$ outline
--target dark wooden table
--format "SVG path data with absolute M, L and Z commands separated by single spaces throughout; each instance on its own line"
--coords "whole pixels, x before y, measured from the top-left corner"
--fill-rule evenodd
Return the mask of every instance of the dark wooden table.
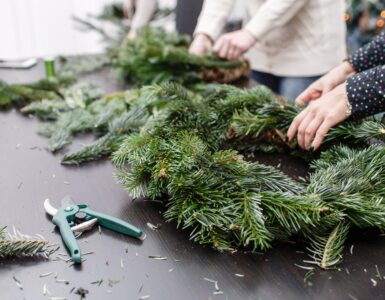
M 74 287 L 82 287 L 90 291 L 86 299 L 138 299 L 142 296 L 151 295 L 150 299 L 296 299 L 385 299 L 384 280 L 377 277 L 376 265 L 385 276 L 385 237 L 381 237 L 378 232 L 369 233 L 355 232 L 347 244 L 344 261 L 339 270 L 331 271 L 316 270 L 315 275 L 304 281 L 306 271 L 294 265 L 299 264 L 308 257 L 303 252 L 305 246 L 292 243 L 278 245 L 265 254 L 235 253 L 219 253 L 189 241 L 189 232 L 176 229 L 176 224 L 163 222 L 160 204 L 148 201 L 133 201 L 112 176 L 114 169 L 108 160 L 73 168 L 64 167 L 59 164 L 60 155 L 54 155 L 45 150 L 47 140 L 36 134 L 38 124 L 36 120 L 25 117 L 14 111 L 0 112 L 0 225 L 6 225 L 11 229 L 13 225 L 24 233 L 40 233 L 52 243 L 59 243 L 61 252 L 66 252 L 59 234 L 53 231 L 53 226 L 43 209 L 43 202 L 46 197 L 58 205 L 63 196 L 71 194 L 77 203 L 88 203 L 96 210 L 124 219 L 141 228 L 148 234 L 144 243 L 103 229 L 100 235 L 97 230 L 80 238 L 79 242 L 83 252 L 94 251 L 80 267 L 73 267 L 63 261 L 54 261 L 26 259 L 0 261 L 0 300 L 25 299 L 49 299 L 42 294 L 45 283 L 52 295 L 69 299 L 81 299 L 70 290 Z M 34 81 L 45 75 L 41 64 L 28 71 L 0 70 L 0 79 L 10 82 L 21 82 Z M 92 80 L 104 87 L 107 92 L 123 88 L 107 68 L 101 72 L 87 76 L 84 80 Z M 280 162 L 287 173 L 300 174 L 306 169 L 300 162 L 290 161 L 280 156 L 263 156 L 262 160 L 274 164 Z M 42 278 L 38 275 L 56 271 L 59 279 L 69 280 L 69 284 L 55 282 L 53 275 Z M 92 141 L 90 137 L 85 136 L 75 140 L 70 150 L 78 148 L 83 143 Z M 214 295 L 215 285 L 203 278 L 217 280 L 223 295 Z M 163 224 L 159 231 L 152 231 L 146 226 L 147 222 Z M 149 255 L 164 255 L 168 260 L 152 260 Z M 22 283 L 22 290 L 15 284 L 13 276 Z M 103 283 L 99 286 L 91 283 L 102 279 Z M 243 273 L 244 277 L 234 275 Z M 350 245 L 354 245 L 352 254 Z

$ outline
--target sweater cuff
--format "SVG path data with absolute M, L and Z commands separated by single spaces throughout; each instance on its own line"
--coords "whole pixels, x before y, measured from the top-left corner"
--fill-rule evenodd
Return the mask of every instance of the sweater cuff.
M 357 54 L 353 54 L 355 55 L 351 55 L 345 60 L 343 61 L 347 61 L 357 73 L 362 71 L 362 70 L 357 62 L 358 62 L 358 58 L 357 60 L 356 57 L 352 57 Z
M 346 84 L 346 91 L 348 100 L 351 105 L 352 111 L 351 115 L 352 119 L 361 119 L 368 116 L 374 115 L 381 112 L 385 111 L 385 97 L 382 90 L 378 90 L 382 86 L 376 86 L 374 83 L 378 77 L 379 68 L 374 68 L 363 72 L 353 75 L 347 79 Z

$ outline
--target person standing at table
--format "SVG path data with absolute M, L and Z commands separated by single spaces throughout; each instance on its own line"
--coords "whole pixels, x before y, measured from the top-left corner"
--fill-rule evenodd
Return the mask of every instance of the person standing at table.
M 130 17 L 134 7 L 135 7 L 135 12 L 132 16 L 131 28 L 127 36 L 130 39 L 135 38 L 139 29 L 144 26 L 148 25 L 153 17 L 157 9 L 160 5 L 159 0 L 129 0 L 125 6 L 125 13 L 127 17 Z M 203 0 L 176 0 L 175 17 L 175 26 L 178 33 L 192 35 L 196 25 L 198 17 L 202 8 Z M 169 1 L 168 6 L 173 6 L 175 1 Z
M 132 11 L 135 6 L 135 11 L 132 17 L 132 20 L 130 26 L 130 30 L 127 35 L 127 39 L 133 39 L 137 36 L 137 31 L 142 27 L 147 25 L 150 22 L 158 7 L 158 0 L 141 0 L 137 1 L 133 0 L 129 0 L 125 7 L 126 13 L 129 17 Z
M 346 34 L 346 26 L 343 18 L 345 10 L 345 0 L 246 0 L 247 14 L 243 29 L 221 35 L 222 30 L 236 0 L 205 0 L 194 35 L 194 39 L 189 50 L 191 54 L 203 55 L 212 50 L 221 58 L 232 60 L 237 59 L 244 54 L 250 60 L 252 71 L 250 76 L 260 83 L 265 85 L 286 98 L 293 100 L 310 84 L 341 62 L 346 56 L 345 38 Z

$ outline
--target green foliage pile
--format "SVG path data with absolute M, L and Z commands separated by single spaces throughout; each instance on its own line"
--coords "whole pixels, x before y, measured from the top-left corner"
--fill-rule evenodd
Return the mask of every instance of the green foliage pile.
M 128 40 L 120 47 L 111 52 L 113 56 L 113 68 L 124 78 L 141 85 L 156 83 L 172 80 L 184 84 L 199 82 L 204 79 L 204 73 L 205 69 L 209 70 L 224 69 L 230 70 L 240 68 L 247 68 L 245 61 L 226 61 L 218 58 L 213 55 L 203 56 L 199 56 L 193 55 L 188 52 L 188 47 L 190 43 L 190 38 L 186 35 L 182 35 L 174 33 L 168 33 L 159 28 L 144 27 L 135 40 Z
M 278 99 L 270 90 L 262 86 L 245 90 L 227 85 L 197 85 L 193 92 L 174 82 L 162 83 L 102 96 L 97 87 L 87 84 L 76 84 L 60 90 L 60 97 L 50 100 L 35 101 L 22 109 L 24 113 L 32 114 L 47 122 L 42 124 L 40 132 L 49 137 L 49 149 L 56 152 L 69 144 L 77 133 L 92 132 L 97 139 L 91 144 L 64 156 L 61 163 L 69 165 L 102 159 L 113 154 L 113 162 L 118 168 L 117 178 L 133 197 L 145 197 L 164 201 L 167 208 L 164 215 L 167 220 L 176 220 L 179 227 L 191 230 L 191 239 L 203 244 L 208 244 L 221 251 L 243 246 L 255 250 L 265 250 L 273 246 L 276 241 L 286 240 L 296 235 L 308 242 L 312 261 L 323 268 L 328 268 L 341 261 L 344 242 L 351 226 L 385 228 L 385 209 L 381 192 L 385 189 L 382 171 L 385 167 L 385 151 L 381 145 L 369 145 L 374 137 L 380 143 L 385 137 L 385 125 L 383 121 L 371 118 L 356 122 L 346 122 L 333 129 L 327 136 L 320 155 L 316 153 L 306 155 L 297 148 L 295 143 L 288 143 L 284 134 L 299 109 Z M 303 156 L 311 162 L 310 180 L 304 184 L 296 181 L 274 168 L 259 163 L 247 161 L 242 154 L 256 151 L 276 152 L 283 151 Z
M 379 145 L 368 146 L 368 137 L 384 137 L 384 125 L 381 121 L 365 120 L 358 123 L 347 123 L 335 128 L 328 137 L 328 144 L 319 158 L 313 157 L 309 182 L 302 184 L 295 181 L 276 169 L 258 163 L 246 161 L 236 150 L 237 140 L 250 135 L 249 145 L 267 142 L 281 149 L 291 150 L 293 146 L 286 143 L 283 135 L 297 111 L 295 107 L 276 101 L 275 97 L 262 86 L 249 90 L 241 90 L 228 86 L 209 87 L 205 90 L 204 97 L 191 97 L 188 91 L 175 84 L 165 84 L 154 87 L 153 96 L 163 94 L 162 112 L 139 132 L 126 138 L 113 156 L 113 163 L 120 169 L 116 176 L 133 197 L 143 197 L 163 200 L 167 208 L 164 215 L 167 220 L 176 220 L 179 227 L 191 230 L 191 238 L 202 244 L 208 244 L 219 250 L 227 250 L 247 246 L 254 250 L 271 248 L 275 241 L 285 240 L 296 234 L 308 241 L 313 263 L 327 269 L 341 261 L 344 243 L 350 226 L 385 228 L 383 196 L 384 187 L 385 149 Z M 347 145 L 332 145 L 343 142 Z M 234 141 L 229 145 L 228 138 Z
M 254 251 L 270 249 L 276 242 L 297 236 L 307 242 L 312 263 L 328 269 L 341 261 L 345 241 L 351 227 L 385 229 L 385 207 L 383 202 L 385 159 L 385 121 L 372 118 L 341 124 L 330 131 L 319 153 L 305 153 L 297 148 L 296 142 L 288 143 L 286 133 L 292 120 L 299 112 L 298 108 L 279 99 L 269 90 L 262 86 L 246 90 L 227 85 L 200 84 L 207 70 L 233 70 L 246 67 L 242 61 L 226 62 L 212 56 L 200 57 L 190 55 L 187 50 L 189 40 L 184 36 L 166 33 L 160 29 L 145 28 L 136 40 L 110 51 L 110 56 L 64 68 L 56 78 L 23 85 L 8 85 L 0 82 L 0 108 L 21 107 L 21 112 L 36 116 L 43 121 L 39 133 L 49 138 L 48 147 L 52 152 L 60 151 L 70 144 L 77 134 L 86 132 L 94 135 L 96 139 L 93 143 L 63 157 L 61 164 L 74 165 L 101 159 L 112 155 L 112 161 L 118 170 L 115 176 L 133 197 L 144 197 L 163 201 L 166 207 L 164 218 L 169 221 L 175 220 L 180 228 L 190 230 L 192 239 L 198 243 L 210 245 L 221 251 L 244 247 Z M 246 155 L 257 152 L 286 152 L 304 157 L 312 165 L 308 182 L 298 182 L 272 167 L 246 160 Z M 141 87 L 104 96 L 95 85 L 76 83 L 76 78 L 81 72 L 93 70 L 109 63 L 112 56 L 114 68 L 123 76 L 135 82 Z M 46 242 L 29 240 L 22 243 L 5 238 L 4 230 L 0 230 L 0 256 L 6 256 L 41 252 Z M 178 83 L 187 85 L 194 90 L 189 90 Z

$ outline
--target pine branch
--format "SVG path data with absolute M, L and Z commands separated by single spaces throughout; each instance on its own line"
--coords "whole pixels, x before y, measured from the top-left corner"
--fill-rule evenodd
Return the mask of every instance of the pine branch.
M 240 239 L 244 246 L 251 246 L 254 251 L 258 249 L 265 250 L 271 247 L 271 242 L 274 238 L 274 235 L 266 228 L 265 221 L 265 217 L 262 213 L 262 210 L 260 206 L 260 199 L 258 194 L 250 193 L 252 194 L 246 194 L 242 196 L 240 208 L 242 208 L 241 217 L 237 219 L 236 224 L 240 224 Z
M 19 112 L 29 115 L 33 115 L 37 117 L 42 120 L 51 121 L 57 120 L 60 115 L 64 112 L 68 110 L 68 106 L 66 102 L 62 100 L 43 100 L 39 101 L 33 102 L 21 108 Z
M 96 160 L 107 156 L 118 149 L 119 146 L 127 136 L 127 134 L 135 132 L 144 124 L 148 116 L 146 111 L 138 107 L 136 108 L 124 113 L 121 116 L 114 120 L 110 121 L 109 127 L 107 133 L 92 144 L 84 147 L 84 148 L 72 154 L 65 155 L 61 161 L 62 164 L 67 165 L 79 164 Z
M 328 235 L 322 236 L 316 236 L 311 239 L 311 244 L 308 250 L 310 251 L 313 262 L 320 266 L 321 268 L 326 269 L 330 268 L 341 262 L 342 258 L 342 254 L 344 247 L 345 241 L 347 237 L 350 227 L 350 223 L 344 221 L 339 223 Z
M 260 193 L 261 201 L 261 206 L 267 218 L 267 222 L 273 226 L 279 225 L 290 235 L 297 233 L 305 228 L 312 230 L 320 223 L 322 216 L 329 213 L 331 209 L 324 204 L 319 198 L 305 195 L 295 195 L 285 192 L 286 193 L 266 192 Z
M 86 74 L 94 72 L 106 66 L 111 65 L 111 59 L 109 55 L 105 54 L 96 54 L 94 55 L 80 56 L 76 57 L 72 57 L 68 59 L 64 57 L 60 57 L 60 68 L 58 76 L 61 80 L 65 79 L 70 80 L 68 79 L 73 79 L 71 83 L 72 84 L 75 82 L 74 77 L 75 78 L 83 74 Z M 66 86 L 70 86 L 67 83 Z
M 30 85 L 24 85 L 18 84 L 8 85 L 4 82 L 0 82 L 0 108 L 7 108 L 11 106 L 22 106 L 31 102 L 44 99 L 56 99 L 59 97 L 56 91 L 41 89 L 39 82 L 36 86 Z
M 62 149 L 71 143 L 74 135 L 81 132 L 85 132 L 93 129 L 95 125 L 95 118 L 87 111 L 79 108 L 68 112 L 63 113 L 56 122 L 52 124 L 48 123 L 41 125 L 39 129 L 39 134 L 46 136 L 50 138 L 48 145 L 48 149 L 52 152 L 56 152 Z
M 111 134 L 107 134 L 96 141 L 92 144 L 86 146 L 74 153 L 65 155 L 61 160 L 61 164 L 66 165 L 77 165 L 88 162 L 99 160 L 109 156 L 112 153 L 117 150 L 122 142 L 128 135 L 115 136 Z
M 351 222 L 357 226 L 362 227 L 372 227 L 385 228 L 385 204 L 383 203 L 382 194 L 385 187 L 385 176 L 383 171 L 385 167 L 385 151 L 382 146 L 374 145 L 362 150 L 356 150 L 345 147 L 336 147 L 326 152 L 322 153 L 320 159 L 314 162 L 312 166 L 316 171 L 311 174 L 310 182 L 306 192 L 320 195 L 325 202 L 330 206 L 345 213 Z
M 31 256 L 42 255 L 46 257 L 48 253 L 46 247 L 49 241 L 39 238 L 33 238 L 23 234 L 15 230 L 13 236 L 5 231 L 5 227 L 0 230 L 0 257 L 14 257 Z

